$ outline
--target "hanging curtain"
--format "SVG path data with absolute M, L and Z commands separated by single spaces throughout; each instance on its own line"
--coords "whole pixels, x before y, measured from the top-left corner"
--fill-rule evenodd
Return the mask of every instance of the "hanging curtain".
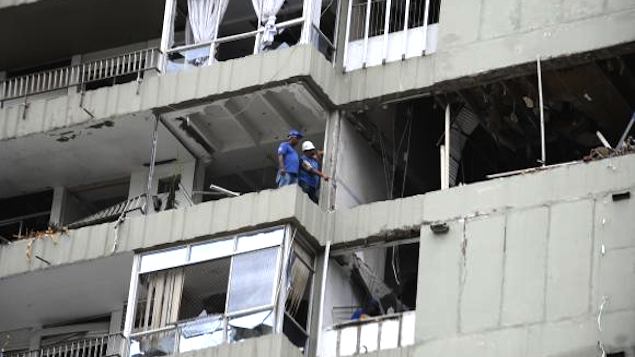
M 177 322 L 178 319 L 184 280 L 184 271 L 182 267 L 168 270 L 152 273 L 144 283 L 147 289 L 145 308 L 138 325 L 143 331 L 153 330 L 168 326 L 169 324 Z M 152 351 L 161 351 L 162 354 L 172 354 L 174 351 L 174 332 L 168 330 L 143 336 L 139 342 L 139 350 L 144 353 L 149 353 Z
M 276 15 L 284 3 L 284 0 L 251 0 L 256 14 L 264 26 L 264 30 L 262 38 L 262 44 L 266 46 L 271 44 L 275 35 L 277 34 L 276 24 Z
M 215 39 L 217 34 L 217 20 L 222 21 L 228 5 L 228 0 L 188 0 L 188 22 L 193 38 L 195 44 L 209 42 Z
M 141 322 L 141 329 L 148 330 L 160 328 L 177 321 L 179 310 L 184 279 L 182 267 L 170 270 L 153 273 L 149 278 L 147 285 L 148 291 L 145 309 L 145 313 Z

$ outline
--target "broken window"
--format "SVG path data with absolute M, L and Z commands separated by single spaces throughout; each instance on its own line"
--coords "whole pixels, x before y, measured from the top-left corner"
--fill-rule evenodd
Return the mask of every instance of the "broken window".
M 322 350 L 325 356 L 343 356 L 405 346 L 414 344 L 414 325 L 416 301 L 419 244 L 415 237 L 401 242 L 356 250 L 346 250 L 332 253 L 329 262 L 325 299 L 323 325 L 325 330 Z
M 130 348 L 132 355 L 148 354 L 163 355 L 205 348 L 228 342 L 234 342 L 275 332 L 285 332 L 300 347 L 305 347 L 306 342 L 313 268 L 313 257 L 309 250 L 300 247 L 301 240 L 289 226 L 272 229 L 199 243 L 142 255 L 138 267 L 139 275 L 136 293 L 136 307 L 134 312 L 129 309 L 128 314 L 134 314 L 134 323 Z M 285 312 L 278 307 L 285 300 Z M 296 326 L 301 326 L 301 332 L 296 331 Z M 286 268 L 287 274 L 280 274 Z
M 291 342 L 297 346 L 305 349 L 309 333 L 308 323 L 309 324 L 310 305 L 314 272 L 313 268 L 314 264 L 312 256 L 301 244 L 296 244 L 290 257 L 287 270 L 287 298 L 285 303 L 284 324 L 284 332 Z
M 113 180 L 75 187 L 71 187 L 65 190 L 63 201 L 63 211 L 60 218 L 62 225 L 73 228 L 117 220 L 122 213 L 129 194 L 130 182 L 130 178 L 122 178 Z M 129 204 L 126 209 L 133 210 L 133 206 Z
M 518 69 L 516 74 L 507 78 L 481 83 L 437 96 L 423 94 L 417 98 L 389 101 L 360 110 L 346 112 L 340 131 L 339 155 L 336 172 L 340 183 L 336 196 L 336 207 L 350 207 L 369 202 L 410 196 L 444 188 L 482 181 L 497 177 L 541 169 L 542 152 L 540 103 L 535 65 L 528 70 Z M 618 155 L 635 150 L 635 142 L 627 140 L 633 131 L 627 131 L 635 101 L 634 89 L 635 54 L 630 54 L 573 66 L 547 62 L 542 68 L 546 166 Z M 446 151 L 445 136 L 446 107 L 448 108 L 449 146 Z
M 53 190 L 43 192 L 2 199 L 0 201 L 0 244 L 4 244 L 22 238 L 32 235 L 39 231 L 44 231 L 48 228 L 53 196 Z

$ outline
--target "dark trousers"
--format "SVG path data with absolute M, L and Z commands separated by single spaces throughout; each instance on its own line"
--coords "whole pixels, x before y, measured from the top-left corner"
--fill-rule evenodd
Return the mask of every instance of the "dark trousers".
M 299 181 L 298 185 L 302 188 L 303 192 L 307 193 L 307 194 L 311 200 L 317 204 L 319 199 L 318 195 L 318 191 L 316 187 L 313 187 L 302 181 Z

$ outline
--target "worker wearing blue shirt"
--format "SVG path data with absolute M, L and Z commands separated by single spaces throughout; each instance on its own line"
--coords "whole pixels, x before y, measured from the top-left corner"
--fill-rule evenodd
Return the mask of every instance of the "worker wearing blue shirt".
M 278 170 L 276 178 L 277 187 L 281 187 L 297 183 L 300 164 L 298 155 L 294 148 L 298 144 L 300 139 L 303 137 L 302 133 L 297 130 L 291 130 L 288 135 L 288 140 L 280 144 L 277 151 L 278 159 Z
M 303 191 L 308 195 L 310 199 L 316 203 L 318 203 L 318 195 L 320 183 L 320 178 L 322 178 L 326 181 L 328 181 L 329 177 L 321 172 L 321 163 L 320 165 L 321 154 L 316 149 L 314 145 L 311 141 L 305 141 L 302 145 L 303 154 L 300 159 L 301 162 L 299 176 L 299 184 Z

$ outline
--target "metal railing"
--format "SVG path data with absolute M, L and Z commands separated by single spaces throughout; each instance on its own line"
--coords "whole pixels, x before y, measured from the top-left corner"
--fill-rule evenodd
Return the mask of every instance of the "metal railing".
M 255 337 L 265 334 L 272 333 L 272 330 L 266 331 L 262 329 L 262 323 L 272 318 L 274 304 L 235 313 L 219 314 L 171 324 L 161 328 L 146 331 L 134 332 L 129 336 L 127 350 L 130 357 L 152 354 L 169 355 L 207 348 L 238 341 L 242 339 Z M 234 324 L 239 319 L 245 320 L 245 322 Z M 253 325 L 251 327 L 243 326 L 245 323 Z M 259 319 L 263 321 L 253 322 Z M 250 333 L 245 333 L 248 329 Z
M 142 73 L 150 69 L 158 70 L 161 57 L 158 48 L 150 48 L 129 53 L 79 64 L 25 75 L 4 80 L 0 84 L 0 103 L 5 100 L 26 97 L 33 95 L 62 89 L 108 79 L 115 79 L 137 73 L 137 79 L 141 78 Z
M 369 353 L 375 351 L 402 347 L 413 345 L 415 341 L 415 311 L 410 311 L 399 314 L 396 314 L 374 317 L 364 320 L 353 321 L 337 324 L 325 330 L 321 344 L 320 357 L 331 357 L 348 356 Z
M 4 352 L 2 357 L 94 357 L 121 356 L 124 338 L 121 333 L 113 334 L 103 335 L 51 345 L 35 350 L 16 352 Z
M 254 38 L 254 42 L 253 51 L 241 53 L 238 57 L 256 54 L 265 51 L 260 45 L 259 40 L 264 31 L 264 27 L 259 27 L 258 29 L 247 32 L 219 37 L 214 40 L 195 44 L 178 46 L 166 51 L 166 55 L 167 59 L 163 71 L 170 71 L 170 65 L 183 66 L 191 65 L 192 66 L 199 66 L 209 64 L 219 60 L 216 56 L 219 46 L 229 43 Z M 276 24 L 276 29 L 280 30 L 296 26 L 303 26 L 304 18 L 296 18 Z M 183 57 L 183 63 L 176 63 L 178 62 L 170 59 L 177 55 Z
M 390 1 L 386 0 L 355 1 L 351 6 L 351 13 L 349 39 L 351 41 L 362 39 L 365 37 L 366 26 L 368 29 L 368 37 L 383 35 L 386 30 L 390 33 L 423 26 L 426 21 L 426 0 L 394 0 Z M 390 7 L 390 11 L 387 15 L 387 7 Z M 430 7 L 429 11 L 433 9 L 435 7 Z M 409 10 L 406 15 L 406 8 Z M 386 20 L 389 21 L 386 27 Z M 366 23 L 368 17 L 368 27 Z M 370 4 L 370 10 L 367 9 Z
M 318 51 L 322 53 L 328 61 L 333 61 L 336 51 L 336 46 L 330 38 L 324 34 L 322 30 L 313 23 L 311 26 L 313 32 L 316 38 L 312 40 L 313 44 L 318 50 Z
M 365 67 L 425 54 L 428 42 L 427 35 L 432 13 L 438 19 L 438 10 L 439 0 L 356 0 L 350 2 L 346 25 L 346 31 L 344 53 L 344 70 L 352 70 Z

